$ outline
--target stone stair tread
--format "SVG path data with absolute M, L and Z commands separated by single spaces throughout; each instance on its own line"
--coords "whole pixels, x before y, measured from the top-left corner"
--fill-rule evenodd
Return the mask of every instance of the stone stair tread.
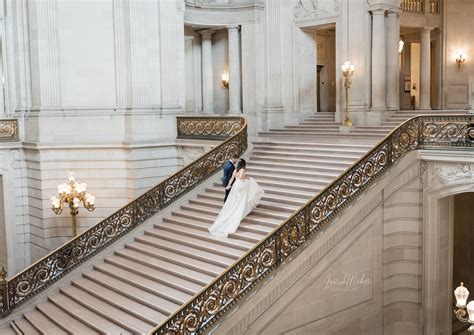
M 115 323 L 110 321 L 78 303 L 76 301 L 61 293 L 49 297 L 49 299 L 55 304 L 65 311 L 73 315 L 83 323 L 96 330 L 96 333 L 117 334 L 132 334 L 129 330 L 119 326 Z
M 183 244 L 204 250 L 212 253 L 213 252 L 217 254 L 223 255 L 227 257 L 232 257 L 236 260 L 240 258 L 246 251 L 226 246 L 221 245 L 218 243 L 214 243 L 210 242 L 202 243 L 202 241 L 197 238 L 188 236 L 182 236 L 177 233 L 155 229 L 146 230 L 146 234 L 170 240 L 176 242 L 181 242 Z
M 113 256 L 109 256 L 105 258 L 106 263 L 111 264 L 149 279 L 180 291 L 185 292 L 190 295 L 193 295 L 199 291 L 204 285 L 197 284 L 188 280 L 183 276 L 176 276 L 153 267 L 153 264 L 144 265 L 120 256 L 115 255 Z
M 41 333 L 44 334 L 59 335 L 64 334 L 68 334 L 67 332 L 52 321 L 38 310 L 33 310 L 23 313 L 24 317 L 28 320 L 31 325 Z
M 347 153 L 343 156 L 337 153 L 331 154 L 320 154 L 308 152 L 300 153 L 301 152 L 283 151 L 274 151 L 258 150 L 254 150 L 252 155 L 265 156 L 274 156 L 276 155 L 280 157 L 283 156 L 297 157 L 306 158 L 321 159 L 335 158 L 343 160 L 353 162 L 351 161 L 361 157 L 361 155 L 353 154 L 347 154 Z
M 307 158 L 303 159 L 298 159 L 289 157 L 273 156 L 255 156 L 251 158 L 252 163 L 254 161 L 263 161 L 261 160 L 277 162 L 278 163 L 283 162 L 284 164 L 289 163 L 293 163 L 297 164 L 302 163 L 310 163 L 310 164 L 315 161 L 312 160 Z M 351 166 L 353 162 L 349 161 L 350 160 L 340 161 L 332 159 L 319 159 L 319 163 L 323 162 L 327 164 L 332 164 L 336 166 L 342 166 L 347 167 Z
M 265 200 L 261 200 L 257 206 L 257 209 L 262 208 L 267 208 L 272 207 L 270 208 L 276 207 L 272 210 L 287 212 L 291 213 L 300 207 L 298 206 L 290 205 L 286 205 L 280 204 Z M 222 201 L 214 199 L 209 199 L 197 198 L 199 199 L 194 199 L 189 202 L 192 204 L 197 204 L 201 206 L 211 206 L 220 210 L 221 210 L 223 203 Z
M 36 305 L 36 308 L 42 312 L 45 315 L 51 319 L 54 319 L 55 321 L 61 328 L 66 329 L 72 333 L 77 334 L 97 334 L 97 331 L 91 328 L 85 324 L 81 322 L 74 317 L 51 302 L 44 302 Z
M 181 208 L 187 210 L 194 210 L 207 214 L 215 214 L 217 218 L 217 216 L 219 212 L 219 209 L 212 208 L 193 204 L 189 204 L 191 205 L 182 205 Z M 262 209 L 257 207 L 250 215 L 254 214 L 258 214 L 262 216 L 269 216 L 275 218 L 285 218 L 287 214 L 280 213 L 276 213 L 272 211 Z M 285 186 L 289 186 L 288 182 Z
M 309 193 L 313 195 L 317 194 L 326 184 L 320 183 L 319 185 L 315 184 L 310 185 L 303 183 L 290 182 L 284 181 L 264 180 L 260 180 L 259 183 L 266 191 L 266 187 L 271 187 L 277 189 L 283 190 L 292 189 L 300 191 L 304 191 Z
M 139 288 L 144 289 L 163 298 L 179 305 L 185 303 L 192 295 L 147 278 L 125 269 L 108 263 L 103 263 L 93 266 L 96 270 L 126 282 Z
M 61 293 L 77 303 L 82 304 L 84 308 L 86 308 L 93 312 L 127 330 L 132 333 L 145 333 L 153 327 L 154 325 L 143 321 L 115 307 L 108 304 L 102 300 L 95 297 L 77 287 L 71 286 L 60 288 Z
M 316 138 L 325 137 L 329 138 L 334 137 L 338 138 L 345 137 L 349 138 L 350 137 L 355 137 L 356 134 L 350 133 L 341 133 L 321 131 L 318 132 L 314 131 L 310 131 L 303 133 L 299 131 L 279 130 L 275 130 L 271 132 L 270 131 L 266 132 L 260 132 L 257 134 L 261 137 L 280 137 L 297 136 L 311 138 Z M 361 133 L 356 135 L 362 138 L 366 138 L 379 137 L 379 135 L 365 134 L 361 137 Z
M 224 256 L 190 246 L 186 245 L 181 245 L 174 241 L 169 241 L 164 239 L 149 235 L 139 237 L 135 239 L 137 241 L 154 245 L 161 248 L 165 248 L 168 250 L 172 250 L 177 253 L 183 255 L 200 259 L 201 260 L 205 260 L 213 264 L 218 266 L 222 266 L 226 268 L 230 265 L 236 261 L 235 257 L 230 257 Z
M 301 176 L 312 176 L 317 177 L 321 176 L 331 178 L 337 177 L 340 173 L 344 171 L 343 169 L 332 169 L 332 171 L 323 171 L 293 170 L 283 167 L 273 168 L 267 167 L 263 167 L 252 165 L 253 166 L 248 166 L 247 170 L 248 172 L 271 173 L 271 175 L 277 175 L 275 176 L 286 175 L 295 176 L 299 178 Z
M 116 252 L 117 255 L 121 257 L 128 258 L 133 261 L 138 262 L 142 262 L 148 264 L 153 265 L 153 267 L 158 268 L 162 271 L 168 272 L 173 275 L 182 275 L 189 279 L 193 279 L 197 284 L 201 285 L 205 285 L 215 278 L 205 274 L 176 264 L 168 261 L 145 254 L 139 252 L 128 248 L 124 248 Z
M 264 225 L 272 228 L 277 225 L 281 223 L 281 220 L 277 219 L 260 216 L 254 213 L 250 213 L 242 222 L 254 223 Z M 211 225 L 215 220 L 218 214 L 212 215 L 200 213 L 198 214 L 194 212 L 185 210 L 180 210 L 182 211 L 173 212 L 173 216 L 180 217 L 185 217 L 187 218 L 203 220 L 207 222 Z
M 158 324 L 166 318 L 167 316 L 145 305 L 143 305 L 136 301 L 109 289 L 89 279 L 83 277 L 72 280 L 72 284 L 88 294 L 125 312 L 144 322 L 151 324 Z
M 28 335 L 41 334 L 27 319 L 23 318 L 22 319 L 18 319 L 14 320 L 13 321 L 15 325 L 21 332 L 21 334 Z
M 365 144 L 357 144 L 349 142 L 345 143 L 323 142 L 307 141 L 309 142 L 295 141 L 282 141 L 284 140 L 273 141 L 260 140 L 253 142 L 254 145 L 259 144 L 269 146 L 281 146 L 279 145 L 288 146 L 305 147 L 312 148 L 316 147 L 333 148 L 351 148 L 349 149 L 356 148 L 369 149 L 373 146 Z
M 273 195 L 271 196 L 267 194 L 263 195 L 262 200 L 267 202 L 272 201 L 279 204 L 282 203 L 291 205 L 296 207 L 297 208 L 301 207 L 305 202 L 305 201 L 300 199 L 296 199 L 292 197 L 284 196 Z M 222 201 L 224 193 L 223 189 L 221 193 L 215 192 L 203 193 L 198 195 L 198 197 L 206 199 L 212 199 L 215 201 Z
M 188 225 L 204 231 L 208 231 L 207 229 L 212 225 L 207 222 L 195 219 L 179 217 L 178 218 L 172 217 L 162 219 L 166 222 L 170 222 L 179 225 Z M 260 239 L 273 229 L 273 228 L 266 226 L 261 225 L 242 222 L 239 226 L 237 231 L 242 230 L 242 233 L 247 232 L 252 232 L 259 235 Z
M 207 274 L 208 276 L 215 277 L 224 271 L 225 267 L 221 266 L 217 266 L 204 261 L 171 252 L 167 250 L 156 248 L 152 246 L 135 241 L 126 245 L 126 247 L 138 251 L 142 253 L 148 254 L 158 258 L 158 257 L 181 266 L 189 268 Z
M 279 163 L 277 166 L 274 162 L 254 161 L 250 159 L 249 162 L 249 170 L 256 169 L 265 170 L 274 168 L 274 172 L 281 171 L 287 171 L 290 173 L 305 173 L 307 172 L 316 174 L 323 170 L 326 173 L 333 173 L 338 175 L 345 170 L 343 167 L 337 166 L 332 166 L 320 165 L 316 163 L 309 165 L 300 164 L 296 163 Z
M 154 294 L 144 290 L 101 272 L 93 270 L 84 274 L 84 277 L 112 290 L 119 292 L 124 295 L 128 296 L 128 297 L 157 310 L 165 316 L 168 316 L 180 307 L 179 305 Z
M 249 171 L 247 175 L 254 178 L 258 182 L 262 180 L 269 180 L 294 182 L 306 184 L 321 184 L 326 185 L 332 181 L 335 177 L 314 177 L 309 175 L 305 177 L 299 177 L 297 178 L 289 176 L 273 174 L 272 175 L 271 171 L 268 173 Z
M 0 334 L 5 335 L 21 335 L 22 333 L 14 323 L 13 321 L 10 321 L 8 325 L 10 326 L 7 328 L 0 328 Z
M 208 224 L 202 224 L 204 223 L 185 221 L 184 225 L 179 222 L 174 222 L 166 221 L 166 227 L 173 227 L 174 231 L 179 231 L 180 228 L 185 227 L 196 232 L 200 232 L 204 239 L 212 241 L 225 242 L 221 239 L 216 239 L 206 230 L 211 226 Z M 261 233 L 262 234 L 246 231 L 241 229 L 241 226 L 246 225 L 241 223 L 239 227 L 235 233 L 230 235 L 226 240 L 233 239 L 245 242 L 249 242 L 249 248 L 252 247 L 262 239 L 266 234 L 265 232 Z
M 275 150 L 294 152 L 305 152 L 312 153 L 310 152 L 330 153 L 345 154 L 350 153 L 360 155 L 364 154 L 368 151 L 364 149 L 354 148 L 349 149 L 345 147 L 336 148 L 332 147 L 314 147 L 306 148 L 287 146 L 273 146 L 263 145 L 256 143 L 258 144 L 254 144 L 254 150 L 258 149 L 259 150 L 264 150 L 277 151 Z

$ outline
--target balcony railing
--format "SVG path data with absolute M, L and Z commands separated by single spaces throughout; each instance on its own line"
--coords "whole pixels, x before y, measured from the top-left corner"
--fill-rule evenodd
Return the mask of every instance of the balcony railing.
M 296 250 L 313 239 L 315 235 L 330 224 L 339 212 L 354 202 L 362 192 L 385 172 L 404 157 L 410 151 L 420 149 L 441 149 L 470 148 L 474 147 L 474 115 L 438 116 L 417 116 L 407 121 L 394 130 L 369 152 L 332 183 L 319 193 L 285 222 L 278 227 L 264 239 L 200 292 L 190 301 L 151 332 L 151 334 L 170 335 L 201 334 L 220 318 L 236 303 L 251 292 L 257 284 L 274 271 Z
M 244 153 L 247 148 L 247 124 L 245 119 L 241 117 L 230 117 L 226 118 L 212 117 L 205 117 L 183 118 L 178 117 L 178 124 L 180 136 L 192 136 L 211 139 L 226 137 L 229 139 L 188 165 L 110 216 L 63 245 L 16 275 L 7 280 L 4 272 L 0 270 L 0 315 L 4 316 L 36 295 L 86 261 L 131 231 L 157 212 L 164 209 L 197 186 L 220 169 L 222 165 L 233 153 L 240 154 Z
M 439 4 L 440 0 L 403 0 L 401 4 L 400 9 L 404 12 L 412 13 L 417 14 L 439 14 L 440 7 Z
M 0 119 L 0 142 L 4 142 L 17 141 L 19 140 L 18 127 L 18 121 L 15 119 Z

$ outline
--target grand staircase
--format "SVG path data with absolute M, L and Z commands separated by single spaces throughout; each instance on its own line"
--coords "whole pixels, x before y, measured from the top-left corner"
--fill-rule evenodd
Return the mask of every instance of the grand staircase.
M 242 222 L 237 231 L 226 239 L 212 237 L 207 230 L 219 213 L 224 195 L 222 185 L 210 180 L 195 197 L 181 202 L 177 208 L 164 215 L 158 214 L 149 219 L 150 228 L 136 235 L 134 239 L 93 265 L 92 270 L 85 271 L 68 285 L 63 286 L 55 293 L 51 293 L 9 322 L 8 328 L 0 328 L 1 334 L 141 334 L 149 331 L 177 310 L 276 227 L 367 152 L 389 129 L 410 116 L 402 113 L 386 123 L 387 129 L 377 132 L 362 129 L 360 135 L 348 135 L 336 141 L 325 138 L 326 133 L 334 133 L 332 115 L 319 113 L 303 123 L 294 131 L 289 128 L 262 133 L 254 145 L 248 161 L 248 174 L 256 179 L 265 190 L 265 194 L 259 206 Z M 301 137 L 302 129 L 311 125 L 310 135 L 324 135 L 319 139 Z
M 267 136 L 283 138 L 310 138 L 314 137 L 341 138 L 355 138 L 353 139 L 366 138 L 381 139 L 397 126 L 408 119 L 420 114 L 420 111 L 411 111 L 398 111 L 393 114 L 379 126 L 356 126 L 351 129 L 350 133 L 340 133 L 339 128 L 340 124 L 335 122 L 335 114 L 331 112 L 320 112 L 316 113 L 297 125 L 286 126 L 281 129 L 271 129 L 267 132 L 262 132 L 258 134 L 261 136 Z M 443 114 L 459 114 L 459 111 L 442 111 Z M 438 111 L 429 111 L 425 114 L 436 114 Z

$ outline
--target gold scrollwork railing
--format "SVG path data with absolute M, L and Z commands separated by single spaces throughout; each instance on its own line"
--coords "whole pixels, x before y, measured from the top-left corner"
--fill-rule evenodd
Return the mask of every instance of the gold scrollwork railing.
M 52 284 L 76 267 L 84 262 L 132 230 L 152 215 L 168 206 L 219 170 L 224 162 L 234 153 L 243 154 L 247 148 L 247 124 L 245 119 L 240 117 L 227 118 L 223 121 L 219 118 L 195 117 L 193 122 L 203 126 L 195 127 L 186 134 L 198 138 L 213 137 L 207 133 L 207 129 L 221 128 L 226 129 L 225 135 L 221 132 L 222 136 L 228 135 L 229 138 L 221 144 L 196 160 L 122 208 L 110 216 L 68 242 L 8 280 L 0 277 L 0 311 L 2 316 L 7 315 L 14 309 Z M 187 117 L 188 123 L 193 123 Z
M 316 233 L 327 226 L 336 215 L 349 204 L 384 172 L 392 166 L 411 150 L 450 147 L 474 147 L 474 116 L 464 115 L 450 116 L 417 116 L 407 121 L 393 131 L 376 146 L 332 183 L 319 193 L 285 222 L 278 227 L 256 246 L 248 252 L 221 275 L 208 285 L 189 302 L 149 333 L 164 335 L 200 334 L 207 329 L 263 279 L 278 267 L 290 255 L 312 237 Z
M 179 117 L 177 120 L 177 124 L 178 138 L 185 139 L 195 139 L 199 138 L 221 140 L 229 137 L 237 132 L 241 127 L 240 120 L 232 117 L 202 117 L 198 118 L 194 117 Z
M 0 119 L 0 142 L 18 141 L 19 140 L 18 131 L 18 121 L 15 119 Z

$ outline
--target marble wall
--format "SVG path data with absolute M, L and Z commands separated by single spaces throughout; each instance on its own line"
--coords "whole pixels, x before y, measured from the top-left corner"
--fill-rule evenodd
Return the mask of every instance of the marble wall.
M 472 38 L 474 31 L 474 27 L 472 17 L 474 10 L 474 3 L 470 1 L 458 0 L 444 1 L 444 17 L 445 21 L 444 38 L 445 51 L 444 54 L 444 84 L 443 88 L 444 96 L 444 104 L 447 109 L 459 109 L 474 108 L 472 104 L 473 98 L 472 84 L 469 83 L 474 81 L 474 42 Z M 455 60 L 459 55 L 459 48 L 464 50 L 466 59 L 465 63 L 458 67 Z

